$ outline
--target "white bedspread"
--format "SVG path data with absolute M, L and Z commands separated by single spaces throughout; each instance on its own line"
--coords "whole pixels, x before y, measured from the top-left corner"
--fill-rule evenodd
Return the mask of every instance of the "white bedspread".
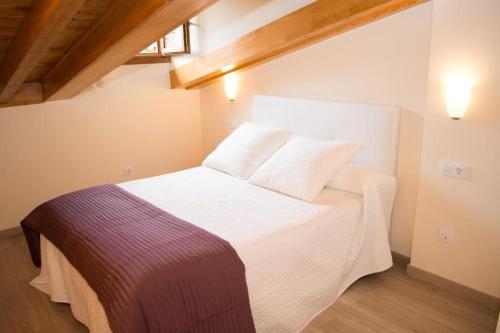
M 246 266 L 246 275 L 254 321 L 258 332 L 298 332 L 316 315 L 335 301 L 348 286 L 361 276 L 388 269 L 392 264 L 388 240 L 387 222 L 394 197 L 395 182 L 382 178 L 366 184 L 363 197 L 344 192 L 325 189 L 312 204 L 249 184 L 244 181 L 211 169 L 200 167 L 175 173 L 119 184 L 122 188 L 181 218 L 220 236 L 231 243 Z M 92 333 L 110 332 L 104 311 L 96 295 L 83 278 L 56 247 L 42 236 L 42 266 L 40 275 L 32 281 L 32 285 L 49 294 L 53 301 L 69 303 L 76 318 L 87 326 Z

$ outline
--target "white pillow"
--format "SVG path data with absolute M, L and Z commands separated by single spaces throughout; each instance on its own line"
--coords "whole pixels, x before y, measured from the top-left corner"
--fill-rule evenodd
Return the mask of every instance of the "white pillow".
M 323 141 L 307 138 L 297 137 L 290 140 L 259 168 L 249 180 L 250 183 L 257 185 L 308 201 L 312 201 L 317 196 L 327 183 L 341 168 L 351 160 L 360 148 L 360 145 L 338 141 Z
M 373 170 L 360 166 L 351 164 L 347 164 L 328 182 L 327 187 L 330 188 L 349 192 L 361 195 L 363 195 L 364 188 L 364 184 L 366 184 L 368 179 L 375 177 L 379 175 L 379 173 Z
M 289 139 L 291 133 L 287 131 L 256 125 L 252 123 L 245 123 L 240 126 L 219 145 L 202 163 L 203 166 L 215 169 L 243 179 L 247 179 L 277 150 Z

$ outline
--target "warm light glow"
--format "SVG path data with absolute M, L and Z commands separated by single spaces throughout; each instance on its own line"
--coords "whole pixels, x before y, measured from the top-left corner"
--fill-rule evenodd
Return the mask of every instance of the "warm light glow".
M 224 85 L 226 97 L 231 101 L 234 101 L 236 97 L 237 93 L 238 83 L 238 78 L 237 74 L 234 72 L 228 74 L 224 76 Z
M 224 72 L 227 72 L 233 69 L 235 66 L 234 64 L 230 64 L 232 65 L 228 65 L 222 68 L 223 73 Z
M 446 101 L 447 109 L 449 116 L 453 119 L 458 119 L 462 118 L 469 105 L 470 99 L 470 91 L 472 87 L 472 80 L 465 75 L 455 75 L 449 77 L 446 83 L 447 92 L 446 95 Z

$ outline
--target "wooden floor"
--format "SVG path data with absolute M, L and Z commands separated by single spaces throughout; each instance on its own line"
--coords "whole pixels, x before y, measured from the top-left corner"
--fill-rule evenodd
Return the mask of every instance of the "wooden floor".
M 357 282 L 332 306 L 315 319 L 304 331 L 308 333 L 327 332 L 463 332 L 469 333 L 482 332 L 494 332 L 498 315 L 496 311 L 476 303 L 471 302 L 412 278 L 406 275 L 402 266 L 396 266 L 388 271 L 363 278 Z M 24 240 L 20 235 L 10 238 L 0 239 L 0 332 L 59 332 L 87 332 L 87 329 L 73 318 L 69 306 L 51 302 L 47 296 L 28 285 L 29 281 L 37 275 L 37 270 L 32 266 Z

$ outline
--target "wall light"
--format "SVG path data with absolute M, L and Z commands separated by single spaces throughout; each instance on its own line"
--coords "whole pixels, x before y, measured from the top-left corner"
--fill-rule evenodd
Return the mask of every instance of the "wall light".
M 446 103 L 448 115 L 453 119 L 457 120 L 462 118 L 467 109 L 469 105 L 470 99 L 470 91 L 472 87 L 472 80 L 465 75 L 454 75 L 449 77 L 446 83 Z
M 237 93 L 238 83 L 238 77 L 235 71 L 231 73 L 227 74 L 224 77 L 224 84 L 225 94 L 227 98 L 231 101 L 234 101 L 236 97 Z
M 231 65 L 224 66 L 222 69 L 223 72 L 227 72 L 233 69 L 236 66 L 233 64 L 229 64 Z

